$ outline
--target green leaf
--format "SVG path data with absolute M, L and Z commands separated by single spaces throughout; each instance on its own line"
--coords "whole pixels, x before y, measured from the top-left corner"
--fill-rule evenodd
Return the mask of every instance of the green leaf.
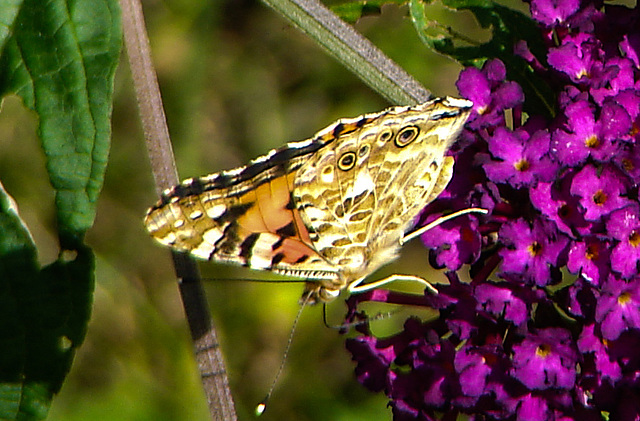
M 340 17 L 340 18 L 349 23 L 354 23 L 363 16 L 375 15 L 380 14 L 383 5 L 392 3 L 400 5 L 406 3 L 406 0 L 365 0 L 361 1 L 348 2 L 331 6 L 330 9 Z
M 69 369 L 76 349 L 84 339 L 92 302 L 94 257 L 90 249 L 82 247 L 77 251 L 43 268 L 39 267 L 35 245 L 27 228 L 18 213 L 16 204 L 0 184 L 0 290 L 0 411 L 0 420 L 40 420 L 45 418 L 53 395 L 58 392 Z
M 3 0 L 0 4 L 0 54 L 11 34 L 11 31 L 23 0 Z
M 0 183 L 0 420 L 40 420 L 45 418 L 53 396 L 58 392 L 70 368 L 76 349 L 84 339 L 91 310 L 94 282 L 94 257 L 92 251 L 82 243 L 84 235 L 93 223 L 98 195 L 102 187 L 109 149 L 113 80 L 121 45 L 121 32 L 117 0 L 26 0 L 22 1 L 10 0 L 0 4 L 0 95 L 18 94 L 26 106 L 35 111 L 39 119 L 38 132 L 45 155 L 48 175 L 55 192 L 58 234 L 62 251 L 58 260 L 43 268 L 38 264 L 36 247 L 12 200 Z
M 8 22 L 10 35 L 0 58 L 0 94 L 15 93 L 21 97 L 26 106 L 36 111 L 39 118 L 39 134 L 45 154 L 50 181 L 56 192 L 57 220 L 62 249 L 74 249 L 80 246 L 85 232 L 93 223 L 98 195 L 102 187 L 109 149 L 113 80 L 121 45 L 121 31 L 117 0 L 24 0 L 14 21 Z M 2 5 L 12 13 L 17 9 Z
M 538 77 L 528 63 L 514 54 L 514 47 L 518 41 L 525 40 L 534 56 L 542 63 L 546 62 L 546 50 L 538 27 L 532 19 L 521 13 L 488 0 L 443 0 L 444 5 L 458 11 L 468 10 L 473 13 L 481 28 L 491 28 L 491 39 L 482 44 L 469 37 L 455 31 L 449 27 L 444 27 L 436 22 L 428 19 L 424 0 L 410 0 L 410 14 L 420 37 L 427 46 L 440 53 L 450 56 L 466 66 L 480 66 L 488 59 L 497 58 L 503 61 L 507 69 L 507 78 L 519 83 L 526 95 L 525 110 L 531 114 L 538 114 L 551 118 L 554 114 L 555 95 L 553 89 L 542 79 Z

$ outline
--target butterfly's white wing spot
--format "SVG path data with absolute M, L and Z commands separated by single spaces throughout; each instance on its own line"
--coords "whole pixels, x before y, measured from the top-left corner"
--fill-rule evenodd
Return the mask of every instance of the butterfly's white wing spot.
M 223 215 L 227 208 L 228 207 L 223 204 L 217 204 L 207 208 L 206 212 L 208 217 L 212 219 L 216 219 Z
M 159 241 L 166 245 L 173 245 L 176 241 L 176 235 L 173 233 L 171 232 L 161 239 L 159 239 Z
M 203 212 L 199 210 L 194 210 L 189 216 L 189 217 L 191 220 L 195 220 L 200 218 L 204 215 Z
M 197 257 L 202 259 L 209 260 L 215 248 L 215 246 L 210 244 L 206 242 L 204 242 L 199 245 L 190 251 L 191 253 Z
M 240 167 L 230 170 L 228 170 L 224 171 L 224 175 L 230 177 L 234 177 L 240 174 L 244 169 L 244 167 Z M 258 159 L 256 163 L 258 163 L 266 161 L 266 159 Z M 274 151 L 270 151 L 270 154 L 273 154 Z
M 211 174 L 201 177 L 200 179 L 203 184 L 209 184 L 215 182 L 218 177 L 219 177 L 219 173 L 213 173 L 215 174 Z
M 355 178 L 354 184 L 346 191 L 345 196 L 345 201 L 349 199 L 355 199 L 359 197 L 361 198 L 363 194 L 367 194 L 371 192 L 375 189 L 375 184 L 373 179 L 369 171 L 359 171 Z
M 302 149 L 310 146 L 314 143 L 315 139 L 308 139 L 304 140 L 295 142 L 288 142 L 286 146 L 290 148 L 297 149 Z
M 315 221 L 322 220 L 326 214 L 320 210 L 316 208 L 303 208 L 304 211 L 307 216 L 310 220 Z
M 334 172 L 334 166 L 332 165 L 325 165 L 322 170 L 321 173 L 321 182 L 326 184 L 330 184 L 333 183 L 335 175 Z
M 214 247 L 217 242 L 223 237 L 224 233 L 224 231 L 218 228 L 211 228 L 204 232 L 203 237 L 204 241 L 213 247 Z
M 276 235 L 268 233 L 262 233 L 258 235 L 256 240 L 252 247 L 249 263 L 250 267 L 265 269 L 271 267 L 274 256 L 272 253 L 272 246 L 279 241 L 280 237 Z

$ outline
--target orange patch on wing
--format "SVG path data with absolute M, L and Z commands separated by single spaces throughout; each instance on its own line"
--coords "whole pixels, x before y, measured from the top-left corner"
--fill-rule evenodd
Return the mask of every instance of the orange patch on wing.
M 290 201 L 290 192 L 285 175 L 271 180 L 256 189 L 257 203 L 261 211 L 264 221 L 270 232 L 275 232 L 289 224 L 293 221 L 292 211 L 286 208 Z
M 299 249 L 307 253 L 312 249 L 304 244 L 311 244 L 309 234 L 297 209 L 288 209 L 291 200 L 290 189 L 294 187 L 288 180 L 286 176 L 281 176 L 261 185 L 254 190 L 248 192 L 238 199 L 240 204 L 254 204 L 238 220 L 238 225 L 250 232 L 266 232 L 275 233 L 292 224 L 296 234 L 285 238 L 291 238 L 303 243 Z M 300 252 L 295 252 L 298 256 L 293 261 L 301 257 Z M 298 250 L 296 245 L 292 250 Z
M 293 265 L 305 262 L 311 255 L 316 255 L 317 253 L 301 242 L 293 239 L 285 239 L 280 247 L 278 247 L 273 253 L 281 253 L 285 255 L 281 262 L 286 264 Z
M 255 189 L 247 193 L 239 198 L 239 203 L 246 204 L 250 204 L 251 206 L 242 216 L 238 218 L 237 222 L 241 227 L 250 232 L 271 232 L 265 222 L 263 216 L 257 203 L 258 199 Z

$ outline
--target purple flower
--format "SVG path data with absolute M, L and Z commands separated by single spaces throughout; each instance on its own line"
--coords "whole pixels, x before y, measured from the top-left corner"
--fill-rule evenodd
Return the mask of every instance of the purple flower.
M 436 284 L 437 294 L 414 295 L 376 290 L 350 297 L 350 320 L 362 320 L 359 304 L 368 300 L 431 309 L 434 315 L 426 320 L 408 319 L 402 332 L 389 338 L 375 339 L 364 325 L 356 328 L 364 337 L 348 340 L 360 382 L 387 395 L 396 420 L 474 419 L 511 420 L 601 420 L 604 413 L 611 419 L 640 419 L 640 168 L 640 4 L 630 7 L 591 0 L 529 0 L 532 18 L 538 23 L 544 46 L 532 39 L 513 39 L 514 59 L 529 65 L 525 73 L 510 61 L 487 59 L 481 68 L 466 68 L 456 82 L 461 95 L 474 101 L 474 111 L 451 152 L 456 161 L 454 176 L 444 192 L 422 213 L 420 224 L 448 211 L 480 206 L 488 210 L 488 215 L 467 215 L 437 227 L 422 236 L 431 265 L 445 268 L 449 284 Z M 513 74 L 526 84 L 526 91 L 508 78 Z M 535 71 L 537 80 L 528 79 L 526 73 Z M 556 97 L 544 94 L 554 89 Z M 544 103 L 544 111 L 534 108 Z
M 518 220 L 504 224 L 500 231 L 499 236 L 506 247 L 499 252 L 503 259 L 502 268 L 503 273 L 523 274 L 525 279 L 529 280 L 540 286 L 556 283 L 557 274 L 553 270 L 563 259 L 563 253 L 569 240 L 560 234 L 551 224 L 535 221 L 532 228 L 523 218 Z
M 591 236 L 583 238 L 583 241 L 575 242 L 570 246 L 567 263 L 567 269 L 572 273 L 580 273 L 582 277 L 591 283 L 597 286 L 606 279 L 610 271 L 609 262 L 610 264 L 610 252 L 609 243 L 603 241 L 596 237 Z
M 558 230 L 568 235 L 573 235 L 574 231 L 584 235 L 589 234 L 592 224 L 586 220 L 578 198 L 570 194 L 570 187 L 573 178 L 571 174 L 566 174 L 563 178 L 559 187 L 550 183 L 538 183 L 538 185 L 530 189 L 530 198 L 532 205 L 540 211 L 546 218 L 554 223 Z
M 596 320 L 600 325 L 603 337 L 608 340 L 617 339 L 624 330 L 632 328 L 636 329 L 640 328 L 640 279 L 636 278 L 628 282 L 610 276 L 606 283 L 603 286 L 601 295 L 598 300 L 596 311 Z
M 484 65 L 482 69 L 468 68 L 462 71 L 456 85 L 462 96 L 473 101 L 474 105 L 473 110 L 474 112 L 467 123 L 468 128 L 478 129 L 485 127 L 504 124 L 504 110 L 522 104 L 524 97 L 521 87 L 516 83 L 504 81 L 506 70 L 503 63 L 498 60 L 489 60 Z
M 548 26 L 556 26 L 565 22 L 569 16 L 573 15 L 577 11 L 580 4 L 579 0 L 561 0 L 555 1 L 533 0 L 531 2 L 531 14 L 533 19 Z
M 435 263 L 437 267 L 446 267 L 450 270 L 457 270 L 461 268 L 463 264 L 475 261 L 479 255 L 481 243 L 481 237 L 478 231 L 477 217 L 469 216 L 449 221 L 428 231 L 421 236 L 422 241 L 427 248 L 434 249 L 435 259 Z M 471 221 L 465 224 L 465 220 Z
M 625 149 L 612 160 L 620 170 L 634 182 L 636 183 L 640 181 L 640 147 L 634 144 L 625 147 Z
M 492 157 L 497 160 L 487 159 L 483 166 L 488 178 L 497 183 L 507 183 L 517 187 L 533 185 L 536 180 L 548 181 L 552 180 L 558 167 L 549 157 L 549 151 L 550 135 L 544 130 L 537 131 L 531 136 L 523 129 L 519 129 L 513 132 L 499 126 L 489 141 L 489 151 Z
M 623 107 L 609 101 L 602 109 L 600 119 L 596 121 L 594 111 L 587 101 L 582 100 L 571 104 L 566 109 L 567 123 L 563 128 L 555 131 L 553 135 L 553 147 L 560 161 L 569 166 L 575 166 L 582 163 L 590 156 L 599 161 L 607 161 L 619 151 L 619 145 L 614 141 L 629 132 L 630 124 L 629 117 Z
M 376 391 L 382 390 L 387 384 L 386 380 L 389 366 L 395 357 L 394 351 L 392 343 L 386 344 L 371 337 L 363 336 L 347 343 L 347 348 L 354 356 L 359 355 L 366 356 L 362 360 L 358 360 L 358 367 L 356 371 L 358 381 L 370 389 Z
M 602 105 L 606 99 L 610 98 L 621 92 L 633 92 L 635 83 L 635 78 L 634 74 L 636 68 L 631 60 L 623 58 L 613 58 L 607 62 L 606 66 L 601 73 L 600 78 L 596 84 L 590 88 L 590 93 L 594 100 L 598 105 Z
M 459 379 L 461 387 L 461 392 L 466 396 L 477 398 L 488 393 L 486 386 L 488 377 L 491 372 L 491 367 L 488 363 L 488 361 L 480 350 L 468 345 L 456 352 L 456 356 L 454 362 L 454 368 L 459 375 Z
M 523 291 L 514 291 L 515 287 L 509 284 L 501 285 L 495 285 L 488 283 L 476 286 L 475 295 L 478 301 L 478 311 L 484 311 L 497 317 L 504 317 L 505 320 L 512 322 L 517 326 L 522 325 L 528 318 L 529 303 L 517 295 L 517 293 L 523 294 Z
M 579 277 L 575 281 L 568 289 L 566 299 L 564 303 L 564 307 L 568 314 L 586 320 L 593 319 L 594 315 L 597 298 L 597 291 L 595 286 L 583 277 Z
M 636 68 L 640 68 L 640 34 L 636 33 L 634 34 L 625 34 L 620 44 L 621 50 L 625 56 L 631 60 Z
M 528 394 L 520 399 L 519 405 L 517 409 L 517 420 L 530 421 L 548 419 L 550 418 L 549 410 L 547 401 L 542 396 L 536 396 L 532 394 Z
M 573 36 L 568 36 L 563 39 L 562 43 L 559 47 L 550 49 L 547 58 L 548 62 L 553 68 L 566 74 L 574 82 L 580 82 L 584 79 L 590 77 L 594 66 L 597 66 L 601 58 L 601 52 L 598 48 L 598 43 L 591 34 L 579 33 Z
M 629 278 L 638 273 L 638 263 L 640 260 L 640 209 L 636 202 L 631 205 L 613 212 L 610 217 L 606 225 L 608 233 L 615 239 L 619 241 L 611 253 L 611 266 L 613 270 L 621 274 L 622 277 Z
M 574 386 L 576 375 L 576 365 L 578 361 L 578 354 L 574 348 L 572 337 L 567 330 L 556 328 L 548 328 L 531 334 L 520 343 L 513 346 L 513 369 L 515 377 L 531 390 L 542 390 L 551 388 L 562 389 L 569 389 Z
M 579 203 L 583 208 L 585 212 L 585 219 L 592 221 L 596 221 L 613 211 L 629 204 L 630 200 L 622 196 L 626 191 L 625 181 L 616 170 L 610 167 L 605 167 L 600 171 L 591 165 L 587 165 L 573 178 L 571 189 L 571 194 L 580 197 Z
M 609 353 L 605 340 L 595 335 L 595 324 L 591 324 L 584 327 L 577 344 L 579 351 L 585 355 L 593 358 L 594 369 L 590 375 L 597 378 L 595 379 L 600 383 L 605 380 L 613 381 L 614 382 L 621 379 L 622 375 L 622 371 L 620 366 L 612 357 Z

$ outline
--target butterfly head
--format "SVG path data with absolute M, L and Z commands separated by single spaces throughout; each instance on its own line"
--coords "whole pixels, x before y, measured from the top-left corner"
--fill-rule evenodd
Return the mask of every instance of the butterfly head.
M 327 303 L 336 299 L 340 294 L 344 286 L 332 286 L 324 285 L 318 282 L 306 282 L 304 291 L 299 301 L 302 304 L 310 304 Z

